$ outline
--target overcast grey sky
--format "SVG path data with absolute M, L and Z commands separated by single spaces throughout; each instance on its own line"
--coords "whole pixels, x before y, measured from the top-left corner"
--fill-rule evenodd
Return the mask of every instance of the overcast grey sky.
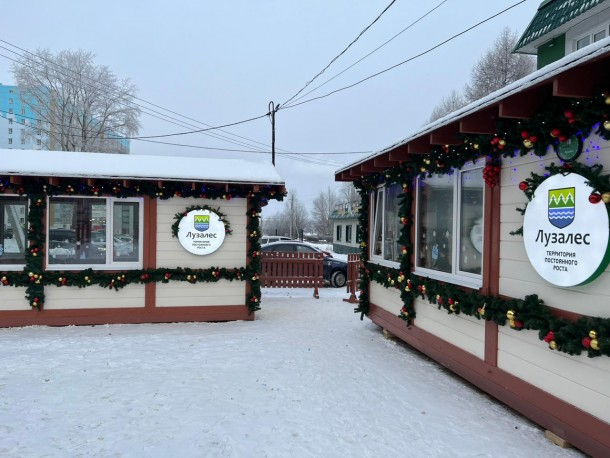
M 192 126 L 178 126 L 143 113 L 141 135 L 165 134 L 206 127 L 183 118 L 187 117 L 216 127 L 266 114 L 270 100 L 281 105 L 303 87 L 376 18 L 392 0 L 299 0 L 149 1 L 109 0 L 101 2 L 31 0 L 23 4 L 3 0 L 0 39 L 25 49 L 49 48 L 53 53 L 63 49 L 82 49 L 96 53 L 96 63 L 109 66 L 119 78 L 130 78 L 139 89 L 138 97 L 180 114 L 176 115 L 155 107 L 150 108 L 188 122 Z M 461 90 L 474 64 L 506 25 L 521 33 L 534 15 L 540 0 L 530 0 L 415 60 L 354 87 L 322 99 L 277 112 L 276 120 L 276 147 L 279 153 L 294 152 L 302 161 L 279 155 L 275 164 L 291 190 L 306 204 L 328 186 L 334 186 L 334 170 L 359 158 L 362 154 L 309 156 L 299 153 L 376 151 L 408 136 L 424 124 L 435 104 L 454 89 Z M 440 3 L 440 7 L 375 53 L 301 100 L 306 100 L 349 85 L 414 56 L 519 1 L 515 0 L 441 0 L 419 1 L 399 0 L 343 55 L 303 92 L 316 88 L 385 42 Z M 235 144 L 199 133 L 158 140 L 206 147 L 270 151 L 271 125 L 267 117 L 224 130 L 245 138 L 228 137 L 247 144 Z M 131 153 L 210 157 L 246 157 L 252 160 L 271 161 L 270 154 L 240 153 L 176 147 L 133 140 Z M 0 83 L 13 84 L 10 60 L 0 56 Z M 263 215 L 270 215 L 281 208 L 278 204 L 268 206 Z M 0 54 L 15 58 L 15 54 L 0 48 Z M 2 42 L 3 47 L 18 51 Z

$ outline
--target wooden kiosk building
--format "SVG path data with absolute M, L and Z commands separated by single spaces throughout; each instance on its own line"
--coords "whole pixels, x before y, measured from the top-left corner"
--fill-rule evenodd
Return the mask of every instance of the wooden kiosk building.
M 261 208 L 271 199 L 282 200 L 285 185 L 272 165 L 236 160 L 42 151 L 2 150 L 0 164 L 0 326 L 55 325 L 197 321 L 252 320 L 260 302 L 259 268 L 259 225 Z
M 428 126 L 399 142 L 335 172 L 337 181 L 353 181 L 361 193 L 362 264 L 358 311 L 415 348 L 592 456 L 610 456 L 610 279 L 609 262 L 610 162 L 610 51 L 608 2 L 587 2 L 588 10 L 580 2 L 544 1 L 532 24 L 545 32 L 528 29 L 521 44 L 549 48 L 551 40 L 565 47 L 554 60 L 530 75 Z M 588 45 L 579 47 L 578 42 L 585 35 L 591 38 Z M 580 8 L 573 14 L 568 14 L 571 7 Z

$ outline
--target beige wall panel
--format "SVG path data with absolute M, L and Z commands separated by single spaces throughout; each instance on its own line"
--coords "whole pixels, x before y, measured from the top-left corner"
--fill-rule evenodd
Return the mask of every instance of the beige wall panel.
M 527 295 L 536 294 L 544 301 L 545 305 L 559 309 L 590 316 L 610 318 L 610 297 L 606 294 L 592 294 L 587 290 L 588 285 L 566 289 L 554 287 L 552 285 L 514 279 L 502 278 L 500 284 L 500 295 L 517 298 L 523 298 Z M 599 285 L 591 284 L 598 288 L 603 289 L 603 284 L 607 285 L 610 277 L 606 272 L 602 277 L 598 278 Z
M 516 209 L 519 208 L 525 208 L 527 201 L 527 199 L 523 193 L 520 191 L 523 196 L 523 200 L 516 203 L 513 203 L 501 205 L 500 212 L 501 223 L 518 223 L 518 227 L 522 225 L 524 216 Z M 503 188 L 502 192 L 503 190 L 507 188 Z
M 386 288 L 374 282 L 370 282 L 370 302 L 397 316 L 399 314 L 403 304 L 401 299 L 399 290 L 394 288 Z
M 247 238 L 245 226 L 247 221 L 246 210 L 246 199 L 218 200 L 209 200 L 177 198 L 158 202 L 157 213 L 157 266 L 171 268 L 180 267 L 206 269 L 212 267 L 223 267 L 227 268 L 240 267 L 245 267 L 246 261 L 246 242 Z M 207 205 L 213 208 L 218 208 L 221 213 L 225 214 L 230 224 L 232 234 L 226 236 L 221 248 L 212 254 L 204 256 L 193 255 L 182 248 L 177 238 L 172 238 L 171 229 L 176 214 L 193 205 Z
M 588 358 L 584 355 L 572 356 L 559 352 L 549 350 L 546 343 L 538 340 L 536 331 L 524 331 L 518 332 L 502 326 L 499 331 L 499 340 L 498 367 L 601 419 L 610 424 L 610 384 L 608 380 L 610 376 L 610 359 L 606 357 Z
M 503 161 L 500 183 L 504 194 L 504 187 L 518 187 L 519 183 L 529 177 L 531 172 L 541 174 L 545 174 L 545 167 L 552 163 L 558 164 L 559 160 L 554 152 L 549 152 L 543 159 L 530 152 L 526 156 L 513 158 L 504 158 Z
M 506 241 L 501 241 L 500 246 L 500 256 L 501 260 L 512 260 L 517 261 L 526 262 L 530 265 L 524 245 L 520 237 L 514 240 Z
M 609 269 L 597 279 L 587 285 L 566 289 L 553 286 L 538 275 L 529 262 L 521 236 L 514 236 L 509 234 L 522 226 L 523 216 L 516 211 L 516 207 L 523 207 L 527 199 L 517 185 L 533 172 L 541 175 L 545 173 L 544 167 L 552 163 L 561 164 L 554 151 L 550 151 L 545 158 L 539 158 L 530 153 L 524 157 L 505 159 L 501 179 L 502 188 L 501 192 L 500 267 L 500 294 L 521 299 L 530 294 L 537 294 L 549 306 L 586 315 L 610 317 L 610 291 L 607 286 L 610 276 Z M 586 163 L 602 163 L 606 172 L 610 172 L 610 153 L 610 143 L 593 134 L 585 143 L 584 149 L 590 148 L 590 152 L 583 151 L 579 161 Z
M 514 232 L 523 227 L 523 219 L 521 219 L 517 222 L 511 223 L 502 222 L 500 233 L 500 238 L 502 241 L 517 242 L 520 244 L 523 244 L 523 239 L 521 235 L 512 235 L 511 232 Z
M 144 285 L 129 285 L 117 291 L 104 288 L 95 285 L 85 288 L 45 286 L 45 302 L 44 306 L 45 310 L 78 309 L 113 308 L 140 307 L 144 307 L 145 290 Z
M 444 340 L 482 359 L 484 358 L 484 348 L 485 328 L 484 321 L 463 315 L 456 315 L 450 314 L 443 310 L 438 310 L 437 305 L 431 304 L 426 301 L 417 300 L 416 305 L 416 313 L 415 325 L 420 328 L 443 339 Z
M 26 288 L 20 287 L 4 286 L 0 286 L 0 311 L 31 310 L 29 302 L 26 298 Z
M 191 284 L 187 282 L 171 282 L 167 284 L 158 283 L 156 295 L 157 301 L 157 307 L 200 306 L 244 305 L 246 301 L 245 297 L 246 293 L 246 283 L 243 281 L 232 281 L 220 280 L 219 282 L 213 283 L 201 283 Z

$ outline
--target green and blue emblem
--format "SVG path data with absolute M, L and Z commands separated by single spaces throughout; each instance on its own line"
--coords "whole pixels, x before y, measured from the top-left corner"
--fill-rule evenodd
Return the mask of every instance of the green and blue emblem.
M 203 232 L 209 229 L 210 223 L 210 216 L 208 215 L 194 215 L 194 227 L 197 231 L 202 232 Z
M 575 213 L 575 187 L 567 187 L 569 188 L 551 189 L 548 192 L 548 218 L 550 223 L 554 226 L 560 229 L 567 227 L 574 221 Z

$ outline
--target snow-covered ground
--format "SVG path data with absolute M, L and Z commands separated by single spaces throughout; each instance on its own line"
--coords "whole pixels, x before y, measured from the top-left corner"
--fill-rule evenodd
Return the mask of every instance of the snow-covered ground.
M 311 290 L 264 290 L 262 308 L 254 322 L 191 323 L 81 327 L 35 327 L 0 330 L 0 457 L 449 457 L 581 456 L 578 451 L 561 449 L 548 442 L 538 428 L 402 344 L 384 339 L 380 329 L 366 319 L 360 322 L 351 305 L 340 300 L 346 295 L 343 289 L 324 288 L 318 301 L 311 297 Z

